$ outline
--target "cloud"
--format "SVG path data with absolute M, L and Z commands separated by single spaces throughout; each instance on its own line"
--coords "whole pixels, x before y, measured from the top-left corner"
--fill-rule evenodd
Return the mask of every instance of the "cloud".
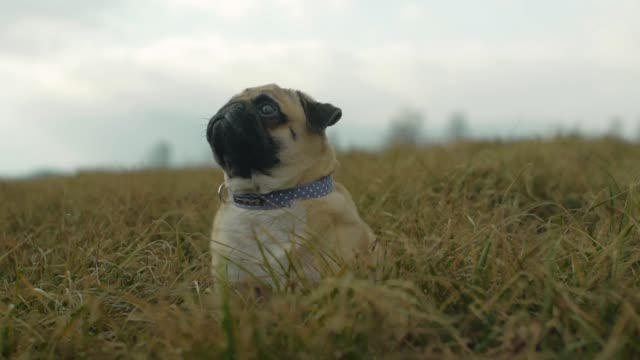
M 76 49 L 60 50 L 44 62 L 38 57 L 13 56 L 0 58 L 0 74 L 10 76 L 21 87 L 12 92 L 10 101 L 22 125 L 2 128 L 8 136 L 18 138 L 27 128 L 39 130 L 39 136 L 23 137 L 23 148 L 59 148 L 49 163 L 61 166 L 60 159 L 71 159 L 79 165 L 115 163 L 133 165 L 139 163 L 153 143 L 165 138 L 177 147 L 178 158 L 203 159 L 209 150 L 204 139 L 204 130 L 208 119 L 230 96 L 246 87 L 271 82 L 304 89 L 320 98 L 340 103 L 347 114 L 367 113 L 377 107 L 355 105 L 353 112 L 347 100 L 332 94 L 337 77 L 350 81 L 342 85 L 345 97 L 369 99 L 381 105 L 383 97 L 375 98 L 370 90 L 362 91 L 357 78 L 347 78 L 353 69 L 346 65 L 331 49 L 312 42 L 288 43 L 230 43 L 217 35 L 195 39 L 190 37 L 162 39 L 142 47 L 102 48 L 83 52 Z M 371 115 L 359 115 L 346 122 L 350 128 L 371 124 Z M 13 168 L 21 168 L 15 162 Z
M 165 0 L 170 8 L 181 11 L 189 10 L 204 11 L 221 17 L 230 18 L 236 18 L 252 16 L 257 16 L 259 19 L 263 14 L 268 13 L 270 9 L 274 9 L 278 17 L 283 17 L 289 20 L 312 16 L 320 12 L 336 10 L 345 10 L 351 0 L 328 0 L 321 2 L 310 0 L 275 0 L 269 1 L 247 0 Z M 270 26 L 266 22 L 264 26 Z
M 20 19 L 33 17 L 38 18 L 45 18 L 61 20 L 68 22 L 91 24 L 95 25 L 97 20 L 123 8 L 127 0 L 117 0 L 96 2 L 80 0 L 49 0 L 44 2 L 37 0 L 23 0 L 14 2 L 5 2 L 0 13 L 0 30 L 4 27 Z
M 259 3 L 257 0 L 168 0 L 168 5 L 173 8 L 185 8 L 185 7 L 194 9 L 198 11 L 211 11 L 218 15 L 225 17 L 236 17 L 247 16 L 251 14 L 251 12 L 255 10 Z
M 635 40 L 640 28 L 635 22 L 617 22 L 615 18 L 630 19 L 634 3 L 587 11 L 558 35 L 515 29 L 520 35 L 511 37 L 484 27 L 476 30 L 471 25 L 488 19 L 467 18 L 468 14 L 455 15 L 458 21 L 447 25 L 456 9 L 430 3 L 404 1 L 397 7 L 353 1 L 318 2 L 281 0 L 232 2 L 228 1 L 166 0 L 164 7 L 155 2 L 118 3 L 94 9 L 77 2 L 78 9 L 45 6 L 32 11 L 9 6 L 10 16 L 0 29 L 0 77 L 3 81 L 1 134 L 12 139 L 2 150 L 25 154 L 4 167 L 11 170 L 41 163 L 42 148 L 50 148 L 51 163 L 60 165 L 102 163 L 137 164 L 156 140 L 166 139 L 175 145 L 178 159 L 200 159 L 209 156 L 203 133 L 208 118 L 233 94 L 246 87 L 271 82 L 302 89 L 318 98 L 342 106 L 345 117 L 334 130 L 347 135 L 340 137 L 354 143 L 372 145 L 382 139 L 390 116 L 404 106 L 418 107 L 427 114 L 427 131 L 432 132 L 442 128 L 451 110 L 465 109 L 475 128 L 489 133 L 516 126 L 528 131 L 549 128 L 562 119 L 581 121 L 595 130 L 614 113 L 629 118 L 640 115 L 636 94 L 640 93 L 640 46 Z M 616 15 L 612 19 L 595 10 Z M 561 25 L 555 22 L 547 24 L 550 29 Z M 373 24 L 385 31 L 373 31 Z M 136 21 L 142 15 L 149 21 Z

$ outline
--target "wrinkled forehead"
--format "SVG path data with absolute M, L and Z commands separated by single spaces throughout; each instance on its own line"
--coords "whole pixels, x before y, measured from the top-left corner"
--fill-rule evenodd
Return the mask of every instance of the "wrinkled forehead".
M 265 95 L 271 98 L 283 106 L 292 106 L 299 103 L 298 94 L 293 90 L 280 88 L 277 84 L 269 84 L 261 86 L 248 88 L 231 98 L 230 102 L 243 101 L 251 102 L 258 97 Z

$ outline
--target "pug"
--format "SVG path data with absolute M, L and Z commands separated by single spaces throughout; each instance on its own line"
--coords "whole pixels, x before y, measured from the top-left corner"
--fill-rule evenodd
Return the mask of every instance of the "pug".
M 325 129 L 337 123 L 342 117 L 341 109 L 331 104 L 317 101 L 303 92 L 268 84 L 247 89 L 232 97 L 208 122 L 206 136 L 216 161 L 224 172 L 224 182 L 219 189 L 221 204 L 214 218 L 211 236 L 212 269 L 215 279 L 233 283 L 256 280 L 271 287 L 317 281 L 323 276 L 357 264 L 372 266 L 371 254 L 378 248 L 375 237 L 370 228 L 360 217 L 350 194 L 345 187 L 334 181 L 332 176 L 338 165 L 335 153 L 326 136 Z

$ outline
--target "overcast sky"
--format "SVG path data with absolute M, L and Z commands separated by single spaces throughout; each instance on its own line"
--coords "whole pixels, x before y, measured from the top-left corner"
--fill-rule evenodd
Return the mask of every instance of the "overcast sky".
M 636 133 L 640 122 L 640 1 L 538 0 L 431 1 L 315 0 L 109 0 L 24 0 L 2 2 L 0 13 L 0 174 L 16 175 L 44 167 L 71 170 L 80 166 L 140 164 L 153 144 L 163 139 L 173 144 L 176 161 L 201 161 L 210 157 L 203 132 L 209 118 L 231 95 L 246 87 L 272 82 L 304 90 L 319 99 L 342 107 L 344 116 L 335 129 L 342 145 L 373 146 L 382 140 L 390 117 L 404 107 L 418 108 L 427 115 L 426 136 L 439 137 L 451 111 L 464 110 L 471 122 L 471 130 L 478 135 L 516 135 L 551 132 L 561 125 L 568 129 L 578 125 L 587 132 L 605 131 L 612 116 L 622 117 L 626 134 Z

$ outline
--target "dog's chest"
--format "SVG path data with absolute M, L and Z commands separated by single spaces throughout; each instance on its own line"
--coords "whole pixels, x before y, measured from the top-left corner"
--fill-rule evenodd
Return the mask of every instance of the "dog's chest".
M 306 223 L 307 217 L 305 207 L 295 204 L 292 208 L 268 210 L 251 210 L 239 208 L 235 206 L 228 206 L 217 215 L 216 228 L 212 236 L 212 250 L 214 254 L 214 265 L 225 259 L 230 263 L 240 263 L 245 270 L 233 265 L 227 268 L 229 278 L 241 278 L 245 276 L 247 270 L 258 276 L 265 274 L 264 263 L 265 258 L 275 264 L 286 262 L 287 257 L 286 253 L 296 246 L 303 243 L 308 234 Z

